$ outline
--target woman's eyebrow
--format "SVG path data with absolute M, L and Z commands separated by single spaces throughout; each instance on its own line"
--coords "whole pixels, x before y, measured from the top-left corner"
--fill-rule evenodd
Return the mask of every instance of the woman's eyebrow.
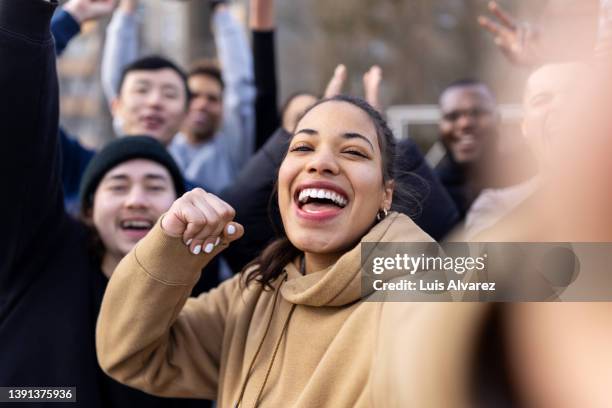
M 374 151 L 374 148 L 372 144 L 368 138 L 358 133 L 354 132 L 343 133 L 343 138 L 348 139 L 358 138 L 361 139 L 365 140 L 369 145 L 372 151 Z
M 343 139 L 349 139 L 358 138 L 363 140 L 367 142 L 373 152 L 374 152 L 374 148 L 370 140 L 366 137 L 356 132 L 347 132 L 342 134 Z M 300 129 L 299 131 L 295 132 L 294 137 L 302 133 L 308 135 L 316 135 L 320 134 L 316 130 L 308 128 L 303 128 L 305 129 Z
M 295 132 L 294 136 L 295 136 L 301 133 L 304 133 L 308 135 L 317 135 L 318 133 L 318 131 L 312 129 L 306 128 L 304 129 L 302 129 L 296 132 Z

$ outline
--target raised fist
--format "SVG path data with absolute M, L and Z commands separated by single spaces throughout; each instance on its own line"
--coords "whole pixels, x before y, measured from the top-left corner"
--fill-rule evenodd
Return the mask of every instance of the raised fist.
M 236 212 L 231 206 L 212 194 L 208 193 L 200 188 L 196 188 L 176 200 L 168 211 L 163 217 L 161 224 L 163 230 L 168 236 L 180 237 L 195 256 L 203 252 L 207 254 L 223 249 L 243 235 L 244 231 L 241 225 L 233 221 Z

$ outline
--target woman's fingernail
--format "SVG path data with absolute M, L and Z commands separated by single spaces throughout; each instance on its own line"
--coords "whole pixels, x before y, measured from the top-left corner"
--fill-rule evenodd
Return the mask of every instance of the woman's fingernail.
M 236 230 L 235 226 L 231 225 L 230 224 L 227 228 L 227 233 L 230 235 L 234 234 L 236 231 Z
M 186 241 L 185 244 L 187 246 L 188 246 L 192 243 L 193 239 L 190 239 Z
M 193 248 L 192 253 L 195 255 L 201 254 L 200 253 L 202 249 L 202 246 L 201 245 L 197 245 Z
M 215 247 L 218 246 L 221 240 L 220 237 L 217 237 L 217 238 L 214 245 Z
M 214 247 L 215 246 L 211 243 L 210 243 L 206 245 L 205 250 L 204 248 L 205 253 L 209 254 L 213 251 Z

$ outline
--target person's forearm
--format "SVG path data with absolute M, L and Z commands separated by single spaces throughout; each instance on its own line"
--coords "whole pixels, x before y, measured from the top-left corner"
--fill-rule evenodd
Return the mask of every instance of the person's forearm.
M 72 38 L 74 38 L 80 31 L 80 23 L 68 12 L 64 8 L 57 10 L 52 19 L 51 26 L 52 35 L 55 39 L 56 55 L 60 56 L 63 52 Z
M 254 72 L 256 93 L 255 110 L 255 122 L 256 126 L 255 137 L 255 150 L 257 151 L 276 130 L 280 125 L 280 121 L 278 113 L 276 67 L 275 50 L 274 31 L 262 32 L 264 31 L 253 31 L 253 50 Z
M 114 13 L 106 32 L 106 41 L 104 46 L 101 69 L 101 73 L 102 87 L 106 98 L 109 103 L 117 96 L 119 83 L 122 71 L 126 66 L 138 58 L 139 53 L 138 22 L 138 18 L 135 12 L 126 12 L 125 8 L 120 8 Z
M 192 255 L 180 238 L 172 238 L 165 234 L 158 223 L 121 262 L 112 276 L 103 299 L 96 330 L 96 349 L 101 368 L 114 379 L 135 388 L 160 396 L 214 398 L 216 394 L 216 389 L 225 315 L 228 303 L 224 290 L 217 290 L 214 295 L 206 294 L 196 300 L 188 298 L 205 264 L 212 258 L 205 255 Z
M 213 26 L 217 51 L 223 71 L 223 78 L 226 85 L 224 96 L 224 115 L 226 119 L 226 124 L 231 124 L 239 129 L 232 132 L 227 132 L 219 142 L 224 144 L 225 148 L 231 155 L 231 159 L 234 166 L 242 166 L 254 151 L 254 110 L 255 90 L 253 76 L 253 62 L 245 31 L 230 13 L 226 6 L 221 5 L 217 7 L 213 16 Z
M 0 1 L 0 87 L 2 94 L 0 101 L 0 121 L 2 125 L 0 155 L 0 180 L 5 191 L 10 192 L 10 197 L 0 201 L 0 213 L 8 215 L 2 223 L 4 236 L 9 237 L 0 248 L 0 287 L 26 280 L 26 273 L 35 271 L 20 270 L 17 266 L 28 255 L 29 248 L 44 248 L 50 242 L 45 242 L 57 226 L 63 206 L 59 176 L 59 161 L 57 149 L 58 115 L 58 89 L 53 42 L 50 30 L 50 22 L 56 4 L 39 0 Z M 45 225 L 45 231 L 40 230 Z

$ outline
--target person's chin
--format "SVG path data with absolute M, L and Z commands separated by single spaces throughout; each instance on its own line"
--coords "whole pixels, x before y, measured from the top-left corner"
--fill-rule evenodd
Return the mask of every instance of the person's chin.
M 326 240 L 326 237 L 319 236 L 315 241 L 311 238 L 304 237 L 303 239 L 297 239 L 294 245 L 303 252 L 315 254 L 324 254 L 337 253 L 340 246 L 335 243 L 335 241 L 330 238 Z
M 124 256 L 126 255 L 135 247 L 136 243 L 137 242 L 124 242 L 119 245 L 118 246 L 119 250 L 123 257 Z
M 467 165 L 476 161 L 477 160 L 476 156 L 472 154 L 460 153 L 456 153 L 454 156 L 456 162 L 460 165 Z

